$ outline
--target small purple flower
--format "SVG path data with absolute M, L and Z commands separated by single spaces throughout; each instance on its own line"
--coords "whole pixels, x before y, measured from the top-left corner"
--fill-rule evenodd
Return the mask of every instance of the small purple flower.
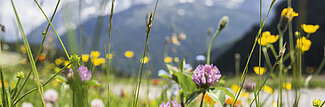
M 220 79 L 221 75 L 219 70 L 215 65 L 214 67 L 212 63 L 211 65 L 206 64 L 204 65 L 198 65 L 195 70 L 193 74 L 192 79 L 199 87 L 207 88 L 209 87 Z
M 176 101 L 169 101 L 165 103 L 163 101 L 163 103 L 158 106 L 160 107 L 182 107 L 180 103 L 179 105 Z
M 87 67 L 86 67 L 82 65 L 78 68 L 78 71 L 80 78 L 82 81 L 86 81 L 90 80 L 92 75 L 91 71 L 88 70 Z M 69 72 L 73 73 L 73 70 L 71 69 L 70 68 Z

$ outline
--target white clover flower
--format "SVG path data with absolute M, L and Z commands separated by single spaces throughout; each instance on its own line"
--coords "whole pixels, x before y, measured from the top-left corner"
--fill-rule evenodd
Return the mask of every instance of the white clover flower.
M 49 89 L 45 92 L 44 97 L 45 102 L 56 103 L 57 102 L 59 97 L 57 91 L 56 91 L 53 89 Z
M 102 100 L 100 99 L 94 99 L 93 101 L 92 99 L 91 106 L 92 107 L 104 107 L 105 106 Z

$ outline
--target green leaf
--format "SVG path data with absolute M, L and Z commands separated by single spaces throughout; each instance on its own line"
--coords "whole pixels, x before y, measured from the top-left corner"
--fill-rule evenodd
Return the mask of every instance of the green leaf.
M 223 105 L 224 104 L 226 99 L 226 95 L 225 91 L 224 91 L 220 89 L 214 89 L 216 90 L 211 90 L 206 93 L 213 99 L 213 100 L 219 104 Z
M 184 92 L 191 92 L 195 91 L 196 87 L 196 86 L 195 82 L 192 81 L 192 77 L 184 74 L 185 73 L 179 72 L 175 72 L 175 74 L 173 74 L 177 77 L 178 81 L 178 83 L 181 87 L 183 91 L 184 89 Z
M 181 62 L 179 68 L 181 73 L 182 72 L 184 71 L 185 62 L 185 59 L 183 58 Z
M 94 86 L 103 87 L 98 81 L 94 80 L 87 80 L 89 81 L 84 81 L 84 84 L 90 86 Z
M 169 64 L 166 64 L 167 67 L 170 73 L 170 74 L 174 74 L 175 72 L 179 72 L 179 69 L 176 69 L 178 68 Z
M 188 98 L 186 100 L 186 104 L 188 104 L 192 101 L 199 95 L 205 91 L 203 90 L 198 90 L 200 91 L 196 91 L 190 94 Z
M 63 82 L 67 82 L 67 80 L 63 77 L 59 75 L 56 75 L 55 78 Z M 51 76 L 53 76 L 52 74 Z
M 235 95 L 234 97 L 233 93 L 230 92 L 227 88 L 221 87 L 217 87 L 214 89 L 219 89 L 224 91 L 226 95 L 231 96 L 229 97 L 235 98 Z
M 170 79 L 170 75 L 168 74 L 158 74 L 159 77 L 161 77 L 165 78 Z

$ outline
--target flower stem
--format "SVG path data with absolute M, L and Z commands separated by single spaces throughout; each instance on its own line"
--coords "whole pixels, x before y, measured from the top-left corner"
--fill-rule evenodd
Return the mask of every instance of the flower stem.
M 67 58 L 69 58 L 69 54 L 64 45 L 60 37 L 54 27 L 51 21 L 50 21 L 45 13 L 37 1 L 38 0 L 34 0 L 34 1 L 41 11 L 44 16 L 47 20 L 48 22 L 51 26 L 59 41 L 61 45 L 64 50 L 65 54 L 66 54 Z
M 206 91 L 204 91 L 201 99 L 200 107 L 203 107 L 203 101 Z
M 44 86 L 46 85 L 51 81 L 58 75 L 62 72 L 63 72 L 63 70 L 67 68 L 71 63 L 71 62 L 64 67 L 58 72 L 55 74 L 48 80 L 44 83 L 41 85 Z M 13 103 L 12 107 L 15 107 L 16 104 L 29 94 L 37 90 L 37 88 L 34 88 L 24 94 L 19 98 L 18 99 L 17 101 L 13 102 Z
M 114 5 L 115 0 L 112 0 L 111 9 L 111 11 L 109 21 L 110 22 L 108 32 L 109 32 L 108 45 L 108 58 L 106 59 L 109 59 L 105 61 L 107 61 L 106 67 L 107 65 L 106 69 L 107 77 L 107 82 L 108 90 L 107 88 L 108 94 L 107 105 L 110 106 L 110 96 L 109 92 L 110 94 L 109 90 L 110 92 L 109 81 L 109 76 L 110 76 L 109 74 L 111 70 L 110 64 L 110 60 L 109 57 L 111 45 L 110 44 L 111 40 L 111 36 L 112 22 L 113 15 Z M 105 48 L 105 57 L 106 55 L 106 46 Z
M 45 102 L 43 96 L 43 88 L 40 82 L 39 75 L 38 77 L 38 72 L 36 66 L 31 50 L 26 36 L 22 27 L 22 24 L 21 23 L 18 15 L 14 4 L 13 1 L 14 0 L 11 0 L 11 2 L 16 18 L 16 19 L 18 23 L 22 38 L 23 38 L 23 41 L 26 48 L 27 53 L 32 69 L 33 72 L 36 80 L 36 83 L 38 87 L 39 96 L 40 96 L 43 107 L 47 106 L 45 104 Z
M 39 56 L 41 51 L 42 51 L 43 45 L 45 41 L 45 39 L 47 36 L 48 31 L 50 24 L 48 24 L 48 25 L 45 32 L 42 33 L 43 37 L 40 47 L 34 61 L 35 61 L 36 64 L 37 61 Z M 30 76 L 32 72 L 32 69 L 28 74 L 24 82 L 23 83 L 22 87 L 20 89 L 17 94 L 14 94 L 12 102 L 14 102 L 18 96 L 24 88 L 29 79 Z M 60 3 L 60 0 L 58 0 L 58 1 L 57 3 L 54 11 L 51 18 L 51 23 L 53 19 Z
M 214 41 L 220 32 L 219 28 L 215 33 L 209 44 L 207 54 L 207 62 L 205 63 L 210 64 L 210 60 L 211 48 Z
M 266 16 L 263 21 L 257 35 L 255 39 L 254 44 L 252 48 L 248 58 L 244 69 L 241 77 L 242 81 L 241 82 L 241 86 L 238 93 L 236 95 L 235 100 L 232 105 L 232 107 L 234 107 L 235 103 L 238 99 L 242 89 L 244 83 L 246 79 L 247 73 L 248 65 L 250 61 L 252 54 L 253 53 L 257 42 L 257 38 L 259 38 L 261 34 L 261 32 L 264 26 L 265 22 L 268 17 L 271 10 L 276 0 L 273 0 L 268 11 Z
M 136 107 L 138 104 L 138 100 L 139 94 L 141 83 L 143 68 L 144 63 L 143 61 L 145 60 L 143 60 L 139 63 L 141 63 L 140 66 L 138 73 L 138 75 L 136 85 L 136 90 L 134 91 L 133 102 L 133 107 Z M 142 55 L 142 59 L 144 59 L 144 57 L 145 57 L 148 44 L 149 37 L 152 25 L 152 23 L 154 19 L 159 0 L 157 0 L 155 5 L 153 14 L 150 15 L 149 20 L 147 24 L 147 32 L 145 45 L 144 50 Z
M 2 90 L 2 101 L 3 107 L 7 107 L 7 103 L 9 103 L 7 101 L 5 88 L 3 74 L 3 68 L 1 67 L 0 75 L 2 87 L 1 86 Z
M 282 80 L 283 68 L 283 59 L 282 57 L 279 61 L 279 82 L 278 86 L 279 90 L 278 102 L 279 100 L 278 105 L 281 107 L 282 105 L 282 82 L 283 84 Z M 279 29 L 279 37 L 280 35 L 279 40 L 279 52 L 282 48 L 283 44 L 283 31 Z

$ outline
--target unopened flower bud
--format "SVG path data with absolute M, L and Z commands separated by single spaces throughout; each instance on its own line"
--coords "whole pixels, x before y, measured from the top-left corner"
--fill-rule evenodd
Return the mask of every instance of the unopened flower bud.
M 288 16 L 282 16 L 280 19 L 280 20 L 278 24 L 278 29 L 282 32 L 286 31 L 287 30 L 287 26 L 290 19 L 290 17 Z
M 70 56 L 69 60 L 72 64 L 77 65 L 79 65 L 80 59 L 80 57 L 76 54 L 74 54 Z
M 240 60 L 241 58 L 240 54 L 239 53 L 235 53 L 234 57 L 235 57 L 236 60 Z
M 16 77 L 20 79 L 24 79 L 24 73 L 22 72 L 18 72 L 16 76 Z
M 187 37 L 185 33 L 179 33 L 181 34 L 177 34 L 179 35 L 177 36 L 179 40 L 185 40 Z
M 296 37 L 299 38 L 301 34 L 300 32 L 296 31 L 295 34 Z
M 165 44 L 168 45 L 170 44 L 170 38 L 171 37 L 167 36 L 165 38 Z
M 227 16 L 223 16 L 219 23 L 219 26 L 218 30 L 220 31 L 225 28 L 229 21 L 229 17 Z
M 278 63 L 279 63 L 280 60 L 283 56 L 285 52 L 286 48 L 286 44 L 285 42 L 282 48 L 281 48 L 275 62 Z

